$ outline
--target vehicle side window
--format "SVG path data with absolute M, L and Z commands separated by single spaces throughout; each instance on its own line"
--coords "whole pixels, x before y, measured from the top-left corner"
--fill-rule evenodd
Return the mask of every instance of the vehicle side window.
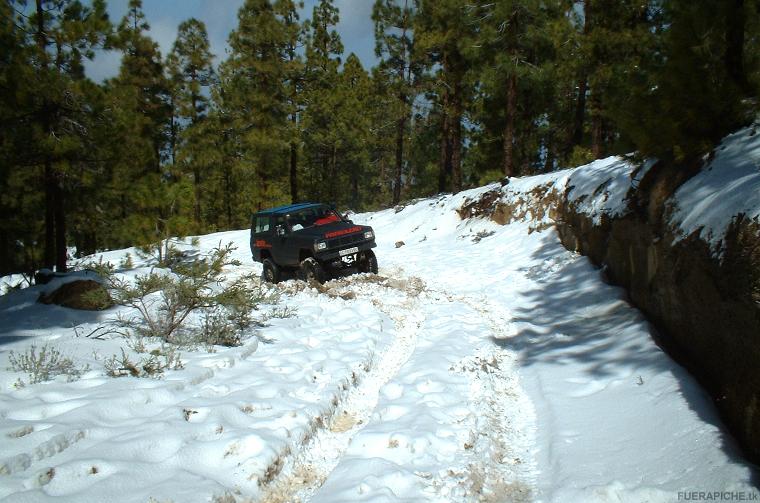
M 255 229 L 255 233 L 262 233 L 269 232 L 270 228 L 270 216 L 265 216 L 263 217 L 257 217 Z

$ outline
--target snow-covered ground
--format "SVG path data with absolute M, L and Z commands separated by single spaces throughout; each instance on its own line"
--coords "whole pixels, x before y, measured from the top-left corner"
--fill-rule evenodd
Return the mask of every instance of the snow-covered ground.
M 456 213 L 466 199 L 500 187 L 496 185 L 420 201 L 404 208 L 354 216 L 355 221 L 375 227 L 380 274 L 339 279 L 318 290 L 295 280 L 278 285 L 279 306 L 262 306 L 262 312 L 289 307 L 296 316 L 275 318 L 250 333 L 242 347 L 182 352 L 183 370 L 166 371 L 162 379 L 105 376 L 104 361 L 128 346 L 122 337 L 94 339 L 83 336 L 121 311 L 85 312 L 34 303 L 42 287 L 31 287 L 0 298 L 0 502 L 207 501 L 417 502 L 532 501 L 559 502 L 673 502 L 693 491 L 759 494 L 757 471 L 745 462 L 720 423 L 710 400 L 690 375 L 666 356 L 652 340 L 653 330 L 618 288 L 607 285 L 586 259 L 565 251 L 552 228 L 534 232 L 536 221 L 515 222 L 505 226 L 478 219 L 462 221 Z M 511 182 L 504 190 L 508 197 L 549 182 L 583 192 L 583 181 L 609 174 L 608 195 L 596 202 L 583 198 L 589 212 L 619 212 L 630 170 L 621 159 L 609 159 L 579 170 Z M 17 386 L 26 375 L 9 370 L 9 356 L 48 342 L 83 368 L 80 378 Z M 247 230 L 200 237 L 199 249 L 205 253 L 220 243 L 233 242 L 242 266 L 228 269 L 228 277 L 260 272 L 260 266 L 250 261 Z M 128 251 L 103 253 L 103 259 L 119 265 Z M 148 270 L 144 261 L 134 260 L 135 269 L 122 272 L 127 278 Z

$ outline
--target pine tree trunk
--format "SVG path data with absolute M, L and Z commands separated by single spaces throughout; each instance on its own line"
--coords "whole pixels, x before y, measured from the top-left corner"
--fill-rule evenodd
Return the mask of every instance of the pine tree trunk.
M 505 112 L 506 116 L 506 122 L 503 140 L 503 171 L 505 176 L 510 177 L 515 176 L 514 159 L 515 121 L 517 110 L 517 77 L 513 72 L 507 80 L 507 91 L 506 108 Z
M 599 114 L 593 114 L 592 119 L 592 143 L 591 145 L 592 155 L 594 159 L 600 159 L 603 154 L 603 132 L 602 119 Z
M 351 205 L 353 210 L 358 210 L 359 198 L 359 185 L 358 174 L 356 170 L 352 170 L 351 179 Z
M 554 163 L 555 156 L 553 147 L 551 145 L 547 147 L 545 162 L 544 160 L 543 172 L 549 172 L 553 171 Z
M 44 162 L 44 179 L 45 201 L 45 235 L 44 266 L 52 270 L 56 262 L 55 216 L 55 181 L 51 159 L 46 158 Z
M 13 271 L 19 265 L 15 259 L 14 254 L 12 253 L 10 237 L 8 232 L 1 227 L 0 228 L 0 275 L 5 275 Z
M 440 150 L 438 190 L 439 193 L 446 192 L 448 176 L 451 170 L 451 144 L 449 136 L 449 115 L 444 106 L 442 113 L 441 138 Z M 444 103 L 448 102 L 447 101 L 446 95 L 444 93 Z
M 231 184 L 231 174 L 229 168 L 225 168 L 224 173 L 224 180 L 225 184 L 224 197 L 225 209 L 227 220 L 227 229 L 232 229 L 232 219 Z
M 604 125 L 602 113 L 603 102 L 600 91 L 596 88 L 592 88 L 590 95 L 591 134 L 591 145 L 592 155 L 594 159 L 598 159 L 602 157 L 604 153 Z
M 401 196 L 402 182 L 403 157 L 404 139 L 407 117 L 407 97 L 404 91 L 404 87 L 406 84 L 406 78 L 404 72 L 407 65 L 407 56 L 406 45 L 401 44 L 401 55 L 397 69 L 399 84 L 401 88 L 398 96 L 399 102 L 402 108 L 402 117 L 397 121 L 396 142 L 395 169 L 395 175 L 393 195 L 393 205 L 397 205 L 400 201 Z M 402 26 L 401 40 L 406 40 L 408 17 L 404 14 Z M 402 12 L 407 13 L 408 1 L 405 0 Z M 411 70 L 411 64 L 409 66 Z
M 573 128 L 569 146 L 567 153 L 570 154 L 575 146 L 583 145 L 584 126 L 586 115 L 586 104 L 587 100 L 586 96 L 588 92 L 589 86 L 588 82 L 589 74 L 588 68 L 584 65 L 581 71 L 578 82 L 578 92 L 575 111 Z M 583 32 L 584 44 L 588 40 L 593 27 L 594 14 L 591 0 L 582 2 L 584 11 L 583 13 L 584 21 Z
M 294 142 L 290 142 L 290 186 L 291 202 L 295 203 L 299 201 L 298 194 L 297 169 L 297 155 L 298 157 L 297 144 Z
M 330 181 L 329 186 L 330 202 L 336 203 L 336 188 L 338 183 L 337 162 L 337 146 L 334 142 L 331 150 L 330 167 Z
M 450 122 L 451 134 L 450 133 L 451 143 L 451 161 L 452 183 L 452 189 L 455 194 L 462 190 L 463 183 L 462 170 L 462 117 L 463 113 L 462 106 L 462 90 L 461 85 L 458 81 L 454 86 L 453 107 L 453 116 Z
M 198 228 L 200 228 L 201 222 L 201 199 L 202 195 L 201 186 L 201 174 L 200 169 L 197 165 L 193 167 L 194 187 L 194 221 Z
M 727 73 L 742 93 L 747 93 L 750 87 L 747 78 L 744 65 L 744 53 L 745 35 L 746 15 L 744 7 L 744 0 L 727 0 L 725 16 L 726 18 L 726 48 L 724 57 Z
M 52 269 L 56 262 L 55 213 L 55 183 L 54 170 L 50 156 L 46 152 L 44 162 L 43 181 L 45 196 L 45 228 L 44 267 Z M 45 33 L 44 21 L 45 17 L 41 0 L 36 0 L 37 31 L 35 35 L 38 50 L 40 51 L 41 67 L 43 71 L 47 70 L 47 41 Z M 43 133 L 47 135 L 51 134 L 50 106 L 46 98 L 43 98 L 40 116 L 40 121 Z
M 194 196 L 194 220 L 197 230 L 201 228 L 202 211 L 201 206 L 202 191 L 201 188 L 201 171 L 197 159 L 193 159 Z M 193 93 L 191 97 L 192 114 L 191 119 L 191 125 L 196 125 L 199 120 L 197 109 L 198 98 L 200 97 Z M 198 78 L 194 69 L 191 73 L 191 81 L 194 87 L 197 82 Z M 173 163 L 176 163 L 174 156 L 173 152 Z M 174 139 L 172 143 L 177 143 Z M 172 148 L 175 148 L 173 144 Z
M 64 197 L 63 181 L 61 176 L 59 180 L 55 180 L 54 187 L 55 190 L 54 195 L 55 201 L 54 206 L 55 218 L 55 232 L 56 254 L 56 272 L 67 272 L 67 251 L 66 228 L 66 219 Z
M 403 158 L 404 134 L 406 123 L 406 118 L 404 115 L 397 123 L 396 138 L 395 161 L 394 183 L 393 190 L 393 197 L 392 204 L 396 205 L 400 202 L 402 178 Z
M 591 111 L 591 145 L 592 155 L 594 159 L 598 159 L 602 157 L 603 153 L 603 145 L 604 141 L 603 132 L 603 120 L 601 112 L 601 100 L 598 93 L 595 93 L 592 89 L 591 98 L 592 102 Z
M 574 147 L 582 144 L 583 140 L 583 134 L 585 118 L 586 104 L 586 97 L 588 86 L 588 78 L 586 72 L 584 71 L 578 82 L 578 94 L 577 98 L 571 139 L 567 153 L 571 153 Z

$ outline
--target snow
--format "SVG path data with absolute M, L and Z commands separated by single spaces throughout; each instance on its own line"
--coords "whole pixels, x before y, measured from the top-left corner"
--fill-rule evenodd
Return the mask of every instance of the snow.
M 484 219 L 461 220 L 456 211 L 465 201 L 497 189 L 512 203 L 537 187 L 550 185 L 559 192 L 570 190 L 573 201 L 590 215 L 623 214 L 636 167 L 616 157 L 576 169 L 419 201 L 402 208 L 353 216 L 355 222 L 374 226 L 381 274 L 337 279 L 318 289 L 294 280 L 278 285 L 279 306 L 262 306 L 262 312 L 289 307 L 296 316 L 272 319 L 249 333 L 242 347 L 181 352 L 184 369 L 165 372 L 161 379 L 105 376 L 103 361 L 128 346 L 121 336 L 95 340 L 84 336 L 105 320 L 130 313 L 118 307 L 101 312 L 84 312 L 35 303 L 42 287 L 30 287 L 0 297 L 0 500 L 6 502 L 99 501 L 150 501 L 204 502 L 227 495 L 243 501 L 396 502 L 542 501 L 547 502 L 673 502 L 682 491 L 757 491 L 757 470 L 742 459 L 710 401 L 691 376 L 664 354 L 653 341 L 653 329 L 619 289 L 606 284 L 587 259 L 562 249 L 553 227 L 535 232 L 535 216 L 503 226 Z M 9 369 L 9 352 L 22 353 L 31 345 L 53 344 L 86 370 L 74 381 L 61 377 L 39 384 L 16 385 L 27 376 Z M 234 242 L 241 266 L 227 269 L 228 278 L 262 272 L 250 259 L 247 230 L 200 236 L 197 252 L 205 253 L 221 243 Z M 118 272 L 128 279 L 151 270 L 151 264 L 129 249 L 92 257 L 119 265 L 130 252 L 135 268 Z
M 644 162 L 640 169 L 638 165 L 622 157 L 615 156 L 598 160 L 586 165 L 573 169 L 567 180 L 566 184 L 569 188 L 568 199 L 574 205 L 576 210 L 591 217 L 594 223 L 598 225 L 603 215 L 610 218 L 622 216 L 627 213 L 627 196 L 630 189 L 638 183 L 652 166 L 653 162 Z
M 696 232 L 700 238 L 709 243 L 714 251 L 719 255 L 723 240 L 731 222 L 741 214 L 746 218 L 757 222 L 760 217 L 760 135 L 758 131 L 759 124 L 755 124 L 726 137 L 714 152 L 714 156 L 702 171 L 682 185 L 676 193 L 673 203 L 674 209 L 670 222 L 678 231 L 682 239 Z

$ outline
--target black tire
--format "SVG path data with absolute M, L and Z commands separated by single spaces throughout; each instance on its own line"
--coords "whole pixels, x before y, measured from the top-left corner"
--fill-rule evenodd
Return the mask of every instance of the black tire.
M 325 282 L 327 278 L 326 272 L 320 263 L 316 259 L 309 257 L 301 262 L 301 278 L 308 283 L 315 281 L 321 284 Z
M 271 259 L 268 258 L 263 260 L 262 280 L 266 282 L 274 284 L 278 283 L 281 279 L 281 272 L 279 268 Z
M 378 274 L 378 265 L 376 257 L 372 250 L 368 250 L 363 253 L 363 257 L 359 260 L 358 267 L 360 272 L 365 273 L 369 273 Z

